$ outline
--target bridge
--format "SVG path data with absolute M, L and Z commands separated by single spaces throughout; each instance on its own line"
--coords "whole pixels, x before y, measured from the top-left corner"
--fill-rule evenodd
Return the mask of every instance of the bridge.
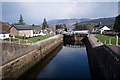
M 66 42 L 66 41 L 68 42 L 71 41 L 69 42 L 74 41 L 72 42 L 78 41 L 76 42 L 81 42 L 81 41 L 85 36 L 89 34 L 89 31 L 87 30 L 80 30 L 82 31 L 77 31 L 67 32 L 63 33 L 64 37 L 64 41 Z
M 84 34 L 86 34 L 84 35 L 89 34 L 89 30 L 80 30 L 82 31 L 77 31 L 65 32 L 62 34 L 71 35 L 80 35 Z

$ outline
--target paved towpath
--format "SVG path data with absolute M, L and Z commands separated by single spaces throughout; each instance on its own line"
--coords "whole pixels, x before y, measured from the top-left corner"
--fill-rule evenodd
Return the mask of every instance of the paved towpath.
M 108 47 L 114 52 L 119 55 L 120 55 L 120 44 L 119 46 L 113 45 L 107 45 L 107 47 Z

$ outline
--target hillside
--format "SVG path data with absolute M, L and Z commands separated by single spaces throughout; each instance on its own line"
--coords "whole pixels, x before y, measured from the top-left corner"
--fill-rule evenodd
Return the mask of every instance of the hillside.
M 55 19 L 48 21 L 48 24 L 61 24 L 72 25 L 76 23 L 77 22 L 90 21 L 92 19 L 81 18 L 83 19 Z
M 102 25 L 113 25 L 115 21 L 115 17 L 110 17 L 112 18 L 102 18 L 96 19 L 89 21 L 84 21 L 80 23 L 84 23 L 89 22 L 92 23 L 100 23 L 100 21 Z

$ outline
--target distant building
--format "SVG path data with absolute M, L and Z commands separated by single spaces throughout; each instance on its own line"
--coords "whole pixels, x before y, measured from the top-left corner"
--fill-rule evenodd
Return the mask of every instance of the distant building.
M 99 28 L 95 27 L 97 28 L 93 28 L 92 33 L 99 33 Z
M 9 33 L 6 31 L 0 30 L 0 39 L 4 39 L 9 38 Z
M 56 33 L 56 25 L 51 25 L 53 24 L 49 25 L 49 27 L 51 30 L 49 31 L 53 31 L 51 32 Z
M 44 34 L 42 29 L 41 31 L 40 31 L 36 33 L 34 31 L 33 35 L 35 36 L 39 36 L 46 35 L 45 32 Z
M 22 36 L 29 37 L 33 37 L 33 31 L 32 26 L 26 25 L 17 25 L 13 26 L 10 30 L 11 37 L 12 36 Z
M 100 34 L 103 34 L 104 31 L 110 31 L 111 29 L 106 26 L 102 26 L 104 27 L 100 28 Z
M 11 28 L 10 24 L 6 22 L 1 22 L 0 20 L 0 39 L 4 39 L 9 38 L 10 32 L 10 28 Z
M 48 34 L 54 34 L 53 30 L 50 28 L 48 28 L 46 29 Z

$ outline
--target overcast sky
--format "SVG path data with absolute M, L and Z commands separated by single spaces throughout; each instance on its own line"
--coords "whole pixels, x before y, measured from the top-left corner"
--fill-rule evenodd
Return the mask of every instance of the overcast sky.
M 75 1 L 80 2 L 116 2 L 120 1 L 120 0 L 2 0 L 2 2 L 77 2 Z
M 19 16 L 21 14 L 23 15 L 24 19 L 24 21 L 28 24 L 41 24 L 43 20 L 43 18 L 46 18 L 47 20 L 56 19 L 63 19 L 68 18 L 66 19 L 73 18 L 97 18 L 110 17 L 114 17 L 118 15 L 118 0 L 114 0 L 112 3 L 113 0 L 106 0 L 106 2 L 101 2 L 100 1 L 101 0 L 94 0 L 95 2 L 92 2 L 93 0 L 90 2 L 89 1 L 91 0 L 85 0 L 82 2 L 83 0 L 81 0 L 81 3 L 79 0 L 69 0 L 69 3 L 68 0 L 64 0 L 64 3 L 63 0 L 52 0 L 51 2 L 47 0 L 39 0 L 41 1 L 35 0 L 18 0 L 22 2 L 17 2 L 17 0 L 5 0 L 3 1 L 2 2 L 2 21 L 13 23 L 18 22 Z

